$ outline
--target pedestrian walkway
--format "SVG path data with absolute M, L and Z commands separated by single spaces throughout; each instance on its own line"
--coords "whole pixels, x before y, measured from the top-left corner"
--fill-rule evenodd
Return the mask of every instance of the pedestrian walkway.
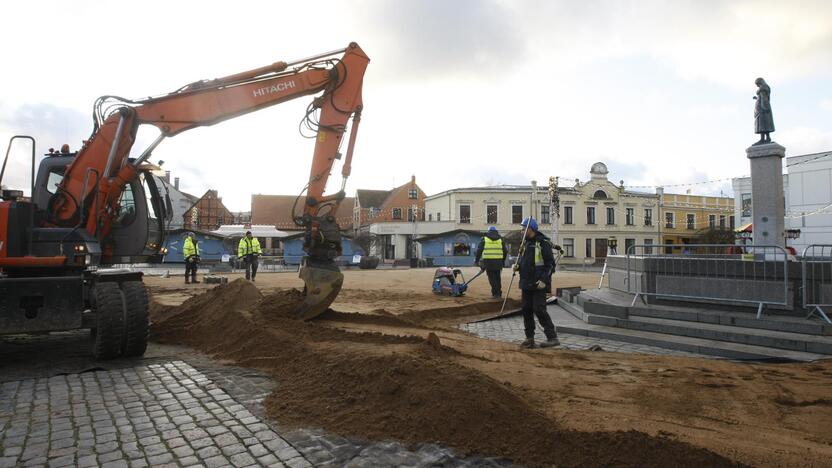
M 613 340 L 559 332 L 558 336 L 562 348 L 577 350 L 599 350 L 615 352 L 694 357 L 714 357 L 699 354 Z M 525 338 L 524 324 L 522 314 L 494 320 L 459 325 L 461 329 L 481 337 L 498 341 L 521 343 Z M 549 306 L 548 312 L 556 326 L 562 326 L 570 324 L 578 320 L 570 314 L 557 307 Z M 537 324 L 535 339 L 541 341 L 545 338 L 539 324 Z
M 316 429 L 282 429 L 268 423 L 261 403 L 275 385 L 269 376 L 247 369 L 213 365 L 201 371 L 181 360 L 111 370 L 93 369 L 88 372 L 0 383 L 0 467 L 25 466 L 133 467 L 154 466 L 189 467 L 236 467 L 259 466 L 282 467 L 337 466 L 369 467 L 382 466 L 510 466 L 506 461 L 477 457 L 459 457 L 450 449 L 429 444 L 411 448 L 389 441 L 375 442 L 351 440 Z

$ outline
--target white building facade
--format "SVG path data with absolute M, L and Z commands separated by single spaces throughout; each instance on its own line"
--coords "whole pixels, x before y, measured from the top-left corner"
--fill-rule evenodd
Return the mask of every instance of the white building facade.
M 788 243 L 796 249 L 801 255 L 806 246 L 814 244 L 832 244 L 832 152 L 824 152 L 790 157 L 786 158 L 788 177 L 788 183 L 784 191 L 786 195 L 785 229 L 799 229 L 801 233 L 798 239 L 789 239 Z
M 557 225 L 559 243 L 565 251 L 562 263 L 577 265 L 603 262 L 609 251 L 609 240 L 615 238 L 618 253 L 623 253 L 629 245 L 658 244 L 658 195 L 654 194 L 630 191 L 609 181 L 607 167 L 602 163 L 594 163 L 591 169 L 589 181 L 583 182 L 576 180 L 573 186 L 559 186 L 560 214 Z M 494 225 L 503 235 L 523 229 L 520 224 L 524 218 L 531 216 L 537 219 L 541 230 L 548 236 L 552 236 L 554 215 L 551 211 L 547 187 L 530 186 L 495 186 L 452 189 L 425 198 L 426 224 L 451 222 L 454 229 L 484 231 Z

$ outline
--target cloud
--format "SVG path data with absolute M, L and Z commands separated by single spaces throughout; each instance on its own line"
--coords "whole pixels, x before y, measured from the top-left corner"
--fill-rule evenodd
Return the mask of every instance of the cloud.
M 36 156 L 38 163 L 49 147 L 59 149 L 62 144 L 68 143 L 74 151 L 79 148 L 82 140 L 88 137 L 91 131 L 92 123 L 91 117 L 76 110 L 42 103 L 10 106 L 0 102 L 0 141 L 4 150 L 12 135 L 29 135 L 36 139 Z M 18 142 L 10 153 L 3 184 L 13 188 L 29 188 L 30 169 L 30 147 L 28 143 Z
M 372 30 L 371 35 L 376 39 L 373 44 L 373 60 L 385 65 L 374 72 L 409 81 L 431 79 L 443 76 L 482 77 L 498 74 L 520 63 L 524 57 L 524 42 L 521 29 L 515 20 L 513 11 L 501 2 L 490 0 L 429 0 L 402 2 L 380 0 L 368 3 L 364 10 L 369 12 L 365 18 L 365 25 Z
M 787 156 L 791 156 L 805 154 L 809 154 L 821 151 L 828 151 L 832 146 L 832 131 L 825 131 L 817 128 L 809 127 L 793 127 L 779 132 L 775 134 L 777 142 L 786 147 Z
M 832 99 L 828 99 L 821 101 L 819 104 L 820 108 L 827 111 L 832 111 Z

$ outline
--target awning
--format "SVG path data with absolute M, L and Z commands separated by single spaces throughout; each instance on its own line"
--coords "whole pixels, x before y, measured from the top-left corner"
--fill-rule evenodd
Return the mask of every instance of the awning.
M 749 233 L 753 232 L 752 229 L 753 223 L 748 223 L 746 224 L 741 226 L 735 229 L 735 232 L 745 232 Z
M 212 231 L 213 234 L 226 237 L 243 237 L 247 231 L 251 231 L 253 237 L 278 238 L 283 238 L 288 236 L 287 232 L 278 230 L 274 226 L 266 225 L 251 225 L 247 227 L 241 224 L 236 225 L 221 225 L 218 230 Z

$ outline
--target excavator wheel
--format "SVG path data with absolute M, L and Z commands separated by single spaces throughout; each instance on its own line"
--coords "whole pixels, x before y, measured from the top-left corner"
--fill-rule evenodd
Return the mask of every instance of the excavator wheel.
M 307 263 L 300 268 L 299 277 L 305 282 L 304 293 L 304 301 L 300 308 L 295 311 L 295 317 L 300 319 L 307 320 L 314 318 L 326 311 L 334 301 L 343 286 L 344 276 L 335 264 L 323 264 Z
M 124 323 L 124 310 L 125 298 L 117 283 L 109 282 L 102 282 L 95 285 L 94 290 L 96 320 L 95 327 L 92 331 L 93 349 L 93 354 L 96 360 L 112 359 L 121 355 L 123 339 Z
M 147 291 L 145 285 L 140 281 L 128 281 L 121 284 L 121 290 L 124 294 L 126 307 L 124 316 L 125 320 L 122 354 L 125 357 L 137 357 L 143 355 L 147 347 L 149 326 L 149 303 Z

